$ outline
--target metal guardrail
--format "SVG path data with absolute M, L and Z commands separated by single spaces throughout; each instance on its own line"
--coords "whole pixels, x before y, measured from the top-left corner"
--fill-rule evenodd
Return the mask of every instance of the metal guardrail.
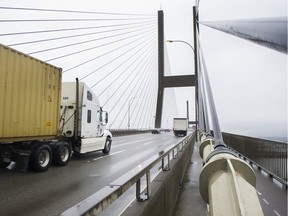
M 114 201 L 135 184 L 136 186 L 136 199 L 139 201 L 144 201 L 148 199 L 151 195 L 151 177 L 150 170 L 154 167 L 160 162 L 162 162 L 162 171 L 170 171 L 170 159 L 177 159 L 179 152 L 182 152 L 187 143 L 191 141 L 193 137 L 193 133 L 192 133 L 182 139 L 178 144 L 171 145 L 157 154 L 153 156 L 144 162 L 140 164 L 111 183 L 92 195 L 76 205 L 67 210 L 61 214 L 62 216 L 79 215 L 97 215 L 99 214 Z M 146 188 L 145 197 L 141 196 L 141 178 L 146 175 Z
M 249 137 L 238 135 L 231 134 L 227 133 L 223 133 L 223 137 L 225 142 L 228 146 L 234 150 L 244 159 L 255 165 L 260 169 L 266 172 L 271 177 L 283 184 L 284 188 L 288 189 L 287 188 L 287 160 L 288 162 L 287 156 L 287 152 L 288 144 L 283 142 L 279 142 L 268 140 Z

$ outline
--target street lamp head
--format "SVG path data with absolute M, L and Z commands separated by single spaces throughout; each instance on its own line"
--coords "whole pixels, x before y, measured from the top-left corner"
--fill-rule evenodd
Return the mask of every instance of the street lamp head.
M 185 41 L 181 40 L 168 40 L 165 42 L 169 43 L 178 42 L 187 44 L 192 50 L 194 52 L 195 52 L 193 47 L 192 46 L 192 45 Z

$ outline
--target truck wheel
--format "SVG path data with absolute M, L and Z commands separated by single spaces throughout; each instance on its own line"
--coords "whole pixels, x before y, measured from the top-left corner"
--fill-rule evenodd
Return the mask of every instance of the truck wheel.
M 53 158 L 55 164 L 59 166 L 66 166 L 68 164 L 70 157 L 71 151 L 68 143 L 62 143 L 56 146 L 55 147 Z
M 105 154 L 108 154 L 109 153 L 111 149 L 111 145 L 112 141 L 110 137 L 107 137 L 106 140 L 104 149 L 101 151 Z
M 50 167 L 52 159 L 52 152 L 50 146 L 46 145 L 48 144 L 42 144 L 44 145 L 40 145 L 34 148 L 30 157 L 30 163 L 32 170 L 36 171 L 37 172 L 42 172 L 46 171 Z

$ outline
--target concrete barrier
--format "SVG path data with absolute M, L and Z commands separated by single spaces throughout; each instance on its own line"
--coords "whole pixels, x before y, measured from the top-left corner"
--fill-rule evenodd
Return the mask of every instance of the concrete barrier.
M 183 180 L 186 170 L 190 161 L 195 141 L 195 133 L 189 144 L 185 146 L 184 150 L 177 156 L 180 158 L 170 161 L 170 171 L 161 172 L 153 181 L 151 185 L 152 189 L 152 193 L 150 198 L 144 202 L 135 201 L 120 215 L 125 216 L 133 216 L 137 215 L 142 216 L 168 216 L 172 215 Z

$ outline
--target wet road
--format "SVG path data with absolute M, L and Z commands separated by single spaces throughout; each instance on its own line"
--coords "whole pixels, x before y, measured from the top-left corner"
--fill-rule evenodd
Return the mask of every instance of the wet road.
M 58 215 L 67 209 L 94 193 L 126 172 L 133 168 L 153 155 L 156 154 L 168 146 L 177 142 L 182 138 L 176 138 L 172 132 L 163 132 L 159 135 L 146 134 L 118 137 L 113 137 L 112 150 L 108 156 L 103 155 L 101 151 L 84 155 L 79 158 L 72 157 L 72 159 L 66 167 L 51 167 L 48 171 L 43 173 L 25 172 L 4 169 L 0 169 L 0 215 L 11 215 L 48 216 Z
M 283 189 L 281 184 L 275 180 L 271 179 L 265 172 L 258 170 L 254 165 L 254 172 L 255 170 L 257 184 L 256 185 L 257 192 L 258 196 L 264 215 L 279 216 L 286 216 L 287 214 L 287 190 Z

